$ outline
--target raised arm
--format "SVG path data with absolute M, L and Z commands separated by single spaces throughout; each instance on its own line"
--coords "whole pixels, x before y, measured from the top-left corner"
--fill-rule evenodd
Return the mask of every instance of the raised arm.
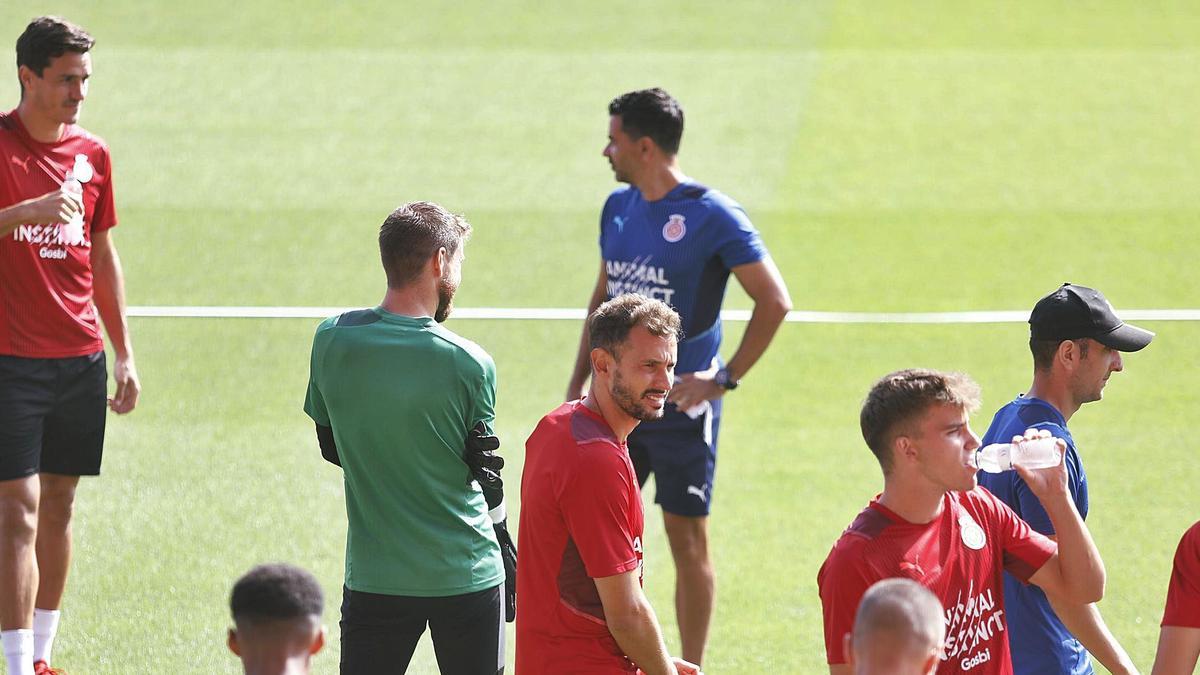
M 1067 471 L 1064 460 L 1060 460 L 1059 464 L 1051 468 L 1030 470 L 1018 465 L 1014 467 L 1043 505 L 1054 527 L 1059 546 L 1058 551 L 1030 578 L 1030 582 L 1040 587 L 1047 595 L 1057 597 L 1062 603 L 1085 604 L 1099 601 L 1103 597 L 1106 578 L 1105 569 L 1098 550 L 1072 500 L 1067 487 Z M 1065 459 L 1066 445 L 1058 438 L 1059 451 Z

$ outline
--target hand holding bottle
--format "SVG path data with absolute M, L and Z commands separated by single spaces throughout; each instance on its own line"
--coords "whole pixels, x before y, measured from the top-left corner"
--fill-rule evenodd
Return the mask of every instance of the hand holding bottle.
M 1030 443 L 1052 438 L 1055 443 L 1055 450 L 1057 454 L 1057 460 L 1053 465 L 1040 468 L 1030 468 L 1019 460 L 1013 463 L 1013 467 L 1037 497 L 1045 503 L 1048 497 L 1067 497 L 1067 470 L 1065 462 L 1066 444 L 1062 439 L 1054 438 L 1048 430 L 1027 429 L 1024 436 L 1014 436 L 1013 445 L 1024 448 Z

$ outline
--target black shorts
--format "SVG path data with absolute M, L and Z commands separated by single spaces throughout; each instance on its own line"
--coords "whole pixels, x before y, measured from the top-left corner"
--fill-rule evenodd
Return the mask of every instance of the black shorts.
M 100 474 L 106 416 L 107 376 L 104 351 L 89 355 L 69 358 L 43 359 L 0 355 L 0 480 L 22 479 L 40 472 L 75 476 Z
M 340 672 L 345 675 L 405 673 L 418 642 L 428 625 L 441 675 L 501 675 L 504 670 L 505 653 L 504 588 L 502 584 L 490 589 L 461 595 L 442 597 L 395 596 L 354 591 L 344 587 L 341 611 L 341 655 Z

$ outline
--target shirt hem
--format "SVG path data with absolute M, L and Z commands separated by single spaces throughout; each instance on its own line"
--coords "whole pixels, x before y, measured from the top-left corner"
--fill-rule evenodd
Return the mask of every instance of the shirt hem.
M 104 345 L 102 341 L 84 348 L 79 348 L 70 350 L 50 352 L 22 352 L 15 350 L 6 350 L 0 351 L 0 356 L 10 356 L 19 358 L 38 359 L 54 359 L 73 358 L 83 356 L 88 356 L 100 352 L 104 350 Z
M 384 595 L 418 597 L 445 597 L 472 593 L 496 587 L 504 581 L 503 573 L 485 581 L 460 587 L 437 589 L 407 588 L 398 588 L 394 587 L 356 584 L 348 581 L 345 583 L 346 587 L 353 591 Z

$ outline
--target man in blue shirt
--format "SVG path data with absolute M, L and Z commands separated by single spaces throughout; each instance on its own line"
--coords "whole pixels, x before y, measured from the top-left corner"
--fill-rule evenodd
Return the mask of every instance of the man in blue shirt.
M 1100 291 L 1067 283 L 1037 302 L 1030 316 L 1030 347 L 1035 365 L 1032 387 L 997 412 L 981 443 L 1007 443 L 1030 428 L 1049 431 L 1067 443 L 1068 486 L 1079 514 L 1086 519 L 1088 512 L 1088 489 L 1086 473 L 1066 423 L 1082 404 L 1099 400 L 1110 375 L 1123 369 L 1121 353 L 1137 351 L 1149 344 L 1155 334 L 1122 322 Z M 1095 605 L 1075 605 L 1050 598 L 1037 587 L 1023 584 L 1005 573 L 1005 606 L 1015 675 L 1082 675 L 1094 673 L 1088 652 L 1113 674 L 1137 673 L 1125 650 L 1111 634 Z M 1053 538 L 1054 529 L 1042 504 L 1014 470 L 997 474 L 979 473 L 979 482 L 1007 504 L 1033 528 Z
M 764 352 L 792 306 L 788 292 L 759 235 L 742 208 L 729 197 L 689 179 L 678 166 L 677 155 L 683 129 L 683 112 L 677 100 L 659 88 L 626 93 L 610 102 L 608 140 L 604 152 L 619 182 L 629 184 L 613 191 L 603 208 L 600 225 L 601 268 L 588 308 L 589 314 L 607 299 L 630 291 L 663 301 L 672 306 L 683 319 L 683 338 L 678 345 L 677 381 L 669 396 L 670 406 L 661 420 L 646 420 L 628 437 L 629 452 L 641 484 L 654 472 L 657 503 L 663 507 L 665 528 L 676 567 L 676 609 L 683 659 L 701 665 L 711 617 L 715 590 L 714 572 L 708 550 L 707 517 L 711 504 L 722 396 L 734 388 Z M 718 357 L 722 333 L 719 313 L 730 272 L 755 303 L 752 315 L 736 352 L 726 365 Z M 585 327 L 567 393 L 568 401 L 582 397 L 589 372 L 587 331 Z

